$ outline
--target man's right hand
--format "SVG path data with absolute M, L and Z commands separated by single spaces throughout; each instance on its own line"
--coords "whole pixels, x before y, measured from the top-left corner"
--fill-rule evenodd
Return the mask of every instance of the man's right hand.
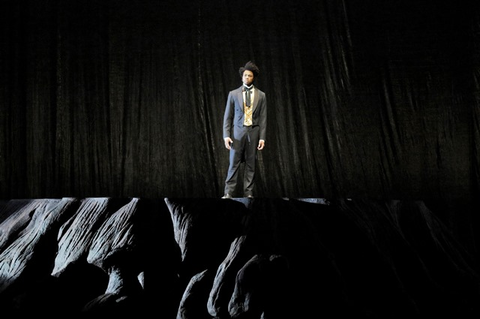
M 229 137 L 225 137 L 227 138 L 224 138 L 225 147 L 229 150 L 231 149 L 231 145 L 233 142 L 231 138 Z

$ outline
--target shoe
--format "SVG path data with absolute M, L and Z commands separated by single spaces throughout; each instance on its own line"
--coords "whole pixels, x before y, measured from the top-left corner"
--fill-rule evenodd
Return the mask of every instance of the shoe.
M 222 198 L 223 199 L 230 199 L 233 197 L 229 194 L 225 194 Z

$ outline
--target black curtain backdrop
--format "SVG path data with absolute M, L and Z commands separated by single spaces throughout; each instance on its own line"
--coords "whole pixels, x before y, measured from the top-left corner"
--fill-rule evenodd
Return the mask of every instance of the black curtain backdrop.
M 480 28 L 478 1 L 438 0 L 416 0 L 216 1 L 126 1 L 1 0 L 0 67 L 0 193 L 2 198 L 87 197 L 218 197 L 222 196 L 228 161 L 228 152 L 222 144 L 222 119 L 228 91 L 242 85 L 237 69 L 251 59 L 261 68 L 255 84 L 268 95 L 268 130 L 265 150 L 259 153 L 256 197 L 364 197 L 426 200 L 446 209 L 442 218 L 461 234 L 471 232 L 470 225 L 478 222 L 478 217 L 466 208 L 458 209 L 458 203 L 473 203 L 479 194 L 480 168 L 479 50 Z

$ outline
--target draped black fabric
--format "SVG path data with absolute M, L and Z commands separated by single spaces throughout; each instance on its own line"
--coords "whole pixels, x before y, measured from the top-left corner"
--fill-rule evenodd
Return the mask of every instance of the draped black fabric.
M 269 107 L 266 147 L 259 155 L 256 196 L 273 197 L 341 197 L 408 198 L 445 202 L 472 201 L 478 196 L 480 176 L 479 12 L 477 1 L 395 0 L 240 1 L 202 0 L 195 1 L 115 0 L 104 1 L 2 0 L 0 14 L 0 194 L 3 199 L 76 196 L 218 197 L 222 194 L 229 156 L 222 139 L 222 119 L 228 91 L 241 86 L 238 69 L 251 59 L 261 70 L 255 85 L 266 93 Z M 474 217 L 463 212 L 463 225 L 468 225 Z M 445 219 L 454 218 L 446 212 Z

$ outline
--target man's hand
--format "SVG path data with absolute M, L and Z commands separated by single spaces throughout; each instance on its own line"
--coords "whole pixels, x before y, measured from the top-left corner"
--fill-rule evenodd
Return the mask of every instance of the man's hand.
M 263 140 L 259 140 L 259 142 L 257 148 L 258 150 L 262 150 L 263 149 L 265 145 L 265 141 Z
M 231 138 L 229 137 L 225 137 L 227 138 L 224 138 L 225 147 L 229 150 L 231 149 L 231 145 L 233 142 Z

